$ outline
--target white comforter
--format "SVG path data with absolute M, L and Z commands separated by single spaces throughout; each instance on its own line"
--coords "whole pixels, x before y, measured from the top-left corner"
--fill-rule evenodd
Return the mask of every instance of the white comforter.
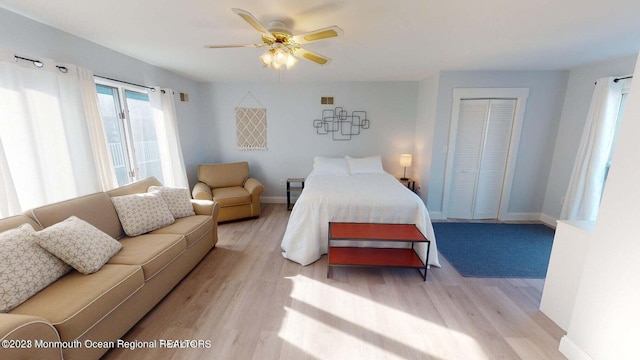
M 293 209 L 281 245 L 284 257 L 303 265 L 311 264 L 328 252 L 328 225 L 329 221 L 384 223 L 414 223 L 421 232 L 431 241 L 428 264 L 436 266 L 440 266 L 433 228 L 426 207 L 420 198 L 389 174 L 364 174 L 344 176 L 316 175 L 312 172 L 306 180 L 305 187 Z M 416 244 L 417 251 L 423 261 L 426 259 L 427 249 L 425 244 Z M 399 244 L 383 243 L 377 242 L 379 247 L 393 247 Z

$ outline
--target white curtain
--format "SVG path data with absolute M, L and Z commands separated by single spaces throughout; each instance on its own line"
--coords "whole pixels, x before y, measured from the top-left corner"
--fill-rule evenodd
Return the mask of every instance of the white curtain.
M 597 215 L 605 180 L 606 165 L 611 148 L 622 95 L 622 83 L 616 83 L 612 77 L 598 79 L 594 91 L 582 136 L 560 218 L 568 220 L 583 220 L 592 221 L 596 220 Z
M 109 152 L 105 131 L 98 103 L 96 87 L 93 72 L 87 69 L 78 67 L 78 77 L 84 110 L 86 118 L 89 137 L 96 170 L 97 178 L 101 190 L 105 191 L 118 187 L 117 179 Z
M 154 87 L 156 91 L 149 91 L 149 98 L 151 106 L 153 110 L 153 117 L 157 134 L 158 144 L 162 166 L 163 182 L 165 186 L 185 188 L 189 188 L 179 135 L 177 118 L 175 108 L 173 90 L 166 88 Z
M 85 114 L 81 87 L 77 67 L 67 64 L 56 64 L 53 60 L 39 59 L 41 67 L 34 66 L 34 62 L 16 59 L 11 51 L 0 49 L 0 216 L 9 216 L 31 208 L 101 190 L 95 171 L 96 167 L 91 148 Z M 63 66 L 66 72 L 61 71 L 56 65 Z

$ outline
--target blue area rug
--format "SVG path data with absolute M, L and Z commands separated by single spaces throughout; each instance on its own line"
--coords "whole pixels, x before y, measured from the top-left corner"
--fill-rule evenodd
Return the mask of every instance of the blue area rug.
M 545 278 L 549 261 L 554 234 L 554 230 L 544 225 L 538 224 L 509 224 L 433 222 L 438 250 L 461 275 L 467 277 L 516 278 Z

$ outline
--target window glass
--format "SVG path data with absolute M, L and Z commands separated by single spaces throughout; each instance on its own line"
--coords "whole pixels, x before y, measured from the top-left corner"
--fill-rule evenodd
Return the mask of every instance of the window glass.
M 96 87 L 98 95 L 98 101 L 107 139 L 109 150 L 119 186 L 154 175 L 162 182 L 162 171 L 155 125 L 148 95 L 146 93 L 118 86 L 98 83 Z

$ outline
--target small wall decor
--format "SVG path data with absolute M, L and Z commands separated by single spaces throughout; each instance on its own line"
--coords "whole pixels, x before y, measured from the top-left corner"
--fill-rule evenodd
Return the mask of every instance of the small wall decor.
M 266 110 L 254 96 L 249 92 L 245 97 L 238 105 L 235 109 L 236 114 L 237 136 L 237 148 L 240 150 L 267 150 L 267 139 L 266 132 L 267 128 L 266 117 Z M 246 107 L 240 106 L 250 95 L 260 106 Z
M 322 119 L 317 119 L 313 121 L 313 125 L 318 135 L 324 135 L 331 134 L 333 140 L 340 141 L 346 141 L 351 140 L 352 136 L 359 135 L 362 129 L 368 129 L 370 126 L 370 122 L 365 111 L 352 111 L 350 115 L 341 107 L 337 107 L 334 109 L 326 109 L 322 111 Z

